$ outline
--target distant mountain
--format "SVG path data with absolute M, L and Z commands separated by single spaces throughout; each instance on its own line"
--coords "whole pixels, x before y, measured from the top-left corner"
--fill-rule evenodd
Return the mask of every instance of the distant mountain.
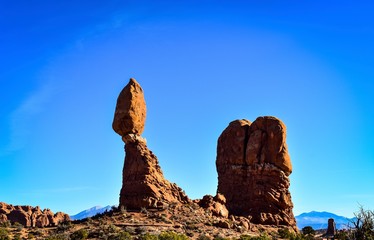
M 96 206 L 91 208 L 78 213 L 78 214 L 70 216 L 71 219 L 74 220 L 78 220 L 94 216 L 98 214 L 102 213 L 106 211 L 110 211 L 112 207 L 112 206 L 107 205 L 109 206 L 104 207 L 98 206 Z
M 316 230 L 319 229 L 327 229 L 328 221 L 329 218 L 333 218 L 335 222 L 337 230 L 338 229 L 342 229 L 347 228 L 348 222 L 349 224 L 352 219 L 341 216 L 339 216 L 335 214 L 327 212 L 321 212 L 314 211 L 307 213 L 303 213 L 295 217 L 296 218 L 297 226 L 300 230 L 305 226 L 309 226 L 314 227 L 312 228 Z

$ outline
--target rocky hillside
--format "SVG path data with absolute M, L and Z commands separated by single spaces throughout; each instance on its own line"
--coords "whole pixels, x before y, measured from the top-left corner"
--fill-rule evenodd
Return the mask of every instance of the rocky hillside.
M 194 200 L 187 204 L 176 203 L 168 205 L 163 209 L 142 209 L 135 211 L 131 211 L 123 208 L 97 215 L 97 216 L 78 221 L 61 222 L 56 226 L 40 228 L 25 228 L 18 224 L 6 225 L 9 227 L 3 229 L 11 238 L 20 237 L 27 239 L 81 239 L 82 235 L 87 239 L 155 239 L 161 234 L 178 235 L 183 238 L 165 238 L 168 239 L 203 239 L 220 239 L 229 238 L 238 239 L 242 236 L 252 237 L 257 236 L 267 236 L 269 240 L 272 236 L 279 237 L 278 229 L 283 229 L 283 231 L 292 231 L 286 227 L 280 228 L 276 226 L 253 224 L 246 218 L 237 216 L 221 217 L 217 216 L 211 211 L 201 207 Z

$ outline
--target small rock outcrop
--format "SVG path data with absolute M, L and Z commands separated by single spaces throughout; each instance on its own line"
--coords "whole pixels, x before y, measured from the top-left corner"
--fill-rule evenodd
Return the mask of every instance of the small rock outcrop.
M 226 198 L 226 206 L 230 214 L 251 218 L 251 222 L 258 224 L 275 225 L 283 225 L 290 226 L 296 229 L 296 222 L 292 211 L 293 207 L 289 190 L 290 181 L 288 177 L 292 171 L 292 167 L 286 144 L 286 127 L 280 120 L 274 117 L 259 117 L 252 123 L 247 120 L 237 120 L 230 123 L 228 127 L 224 130 L 218 140 L 216 165 L 218 173 L 218 193 L 223 194 Z
M 131 79 L 121 92 L 118 98 L 113 122 L 112 126 L 115 132 L 119 134 L 125 143 L 125 161 L 123 169 L 123 180 L 120 195 L 119 205 L 127 207 L 129 209 L 152 208 L 164 208 L 168 204 L 173 202 L 186 203 L 191 202 L 184 191 L 175 184 L 168 181 L 164 178 L 162 171 L 159 165 L 157 157 L 149 150 L 146 144 L 146 140 L 140 136 L 144 129 L 146 113 L 146 106 L 142 89 L 135 79 Z
M 222 194 L 218 194 L 214 197 L 210 195 L 205 195 L 202 199 L 197 202 L 199 206 L 210 211 L 214 216 L 222 217 L 227 218 L 229 214 L 229 213 L 225 205 L 226 204 L 226 200 L 224 196 Z
M 50 209 L 44 209 L 42 212 L 39 207 L 23 206 L 15 206 L 1 202 L 0 203 L 0 223 L 3 223 L 9 221 L 12 223 L 18 222 L 19 223 L 26 227 L 42 227 L 57 226 L 61 222 L 70 221 L 70 217 L 66 214 L 58 211 L 55 215 Z
M 334 236 L 336 232 L 336 226 L 333 218 L 329 218 L 331 219 L 328 219 L 328 226 L 325 236 L 328 237 L 334 237 Z

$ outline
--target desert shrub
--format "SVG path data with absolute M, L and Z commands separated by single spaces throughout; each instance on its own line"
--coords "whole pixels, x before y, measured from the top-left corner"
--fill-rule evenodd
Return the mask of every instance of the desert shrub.
M 216 236 L 215 235 L 214 240 L 228 240 L 228 238 L 225 238 L 221 236 Z
M 5 227 L 3 228 L 11 227 L 11 223 L 9 220 L 1 223 L 0 222 L 0 227 Z
M 121 205 L 120 207 L 120 211 L 122 214 L 126 214 L 127 212 L 127 208 L 125 206 Z
M 157 235 L 153 235 L 148 233 L 145 234 L 140 236 L 139 239 L 142 240 L 158 240 L 158 236 Z
M 109 226 L 108 224 L 107 231 L 110 233 L 118 233 L 120 230 L 120 228 L 112 224 L 110 224 Z
M 348 232 L 342 231 L 340 231 L 336 234 L 335 234 L 334 238 L 340 240 L 349 240 L 349 237 Z
M 45 240 L 70 240 L 69 236 L 66 234 L 54 234 L 56 235 L 51 235 L 45 238 Z
M 19 231 L 21 231 L 22 230 L 24 226 L 21 224 L 17 222 L 15 222 L 12 227 L 15 228 Z
M 43 235 L 43 231 L 41 229 L 37 228 L 34 229 L 29 232 L 30 233 L 35 236 L 42 236 Z
M 127 231 L 123 231 L 118 234 L 118 238 L 116 239 L 121 240 L 131 240 L 132 238 L 130 234 L 131 233 L 125 232 Z
M 355 217 L 351 222 L 353 225 L 352 229 L 353 231 L 351 238 L 358 240 L 373 240 L 374 238 L 374 211 L 370 210 L 365 210 L 361 205 L 358 212 L 354 213 Z
M 121 231 L 123 232 L 119 232 L 114 234 L 109 235 L 108 240 L 130 240 L 132 239 L 131 234 L 125 231 Z
M 74 232 L 70 235 L 70 238 L 73 240 L 83 240 L 87 238 L 88 237 L 88 233 L 86 229 L 81 229 L 79 230 L 78 230 Z
M 28 237 L 26 238 L 31 239 L 35 239 L 36 238 L 32 233 L 28 233 Z
M 306 227 L 302 228 L 302 233 L 305 235 L 315 235 L 315 230 L 310 226 L 304 226 Z
M 186 235 L 182 234 L 180 234 L 170 231 L 166 232 L 162 232 L 158 237 L 159 240 L 187 240 L 189 239 Z
M 7 230 L 4 228 L 0 228 L 0 240 L 10 240 L 9 234 L 8 230 Z
M 57 226 L 57 232 L 62 233 L 67 231 L 71 229 L 72 227 L 72 225 L 70 221 L 62 221 L 64 222 L 60 222 Z
M 255 240 L 270 240 L 272 239 L 268 234 L 264 232 L 265 233 L 262 233 L 258 236 L 254 236 L 246 239 Z

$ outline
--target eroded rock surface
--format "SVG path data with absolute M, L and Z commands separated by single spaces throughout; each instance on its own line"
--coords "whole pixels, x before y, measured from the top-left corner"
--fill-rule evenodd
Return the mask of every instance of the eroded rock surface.
M 218 188 L 217 192 L 223 194 L 226 198 L 226 206 L 230 214 L 249 217 L 253 223 L 276 225 L 284 225 L 296 228 L 296 223 L 292 210 L 293 206 L 289 189 L 290 182 L 288 177 L 292 171 L 292 167 L 286 144 L 286 127 L 280 120 L 274 117 L 259 117 L 252 123 L 247 120 L 238 120 L 231 122 L 218 139 L 216 166 L 218 173 Z
M 122 136 L 129 134 L 137 134 L 139 135 L 143 133 L 145 124 L 146 114 L 146 105 L 144 97 L 143 90 L 140 86 L 135 79 L 131 78 L 129 82 L 123 89 L 120 93 L 118 97 L 112 127 L 115 132 Z
M 175 184 L 167 181 L 164 177 L 156 156 L 148 149 L 145 139 L 140 136 L 144 128 L 146 112 L 146 106 L 142 88 L 134 79 L 130 79 L 130 81 L 121 92 L 118 98 L 112 127 L 122 138 L 125 143 L 125 151 L 126 153 L 123 171 L 123 181 L 120 196 L 120 205 L 130 209 L 151 208 L 163 208 L 172 203 L 186 203 L 190 202 L 184 191 Z
M 226 200 L 224 196 L 222 194 L 218 194 L 214 197 L 210 195 L 205 195 L 202 199 L 197 202 L 199 206 L 210 211 L 214 216 L 222 217 L 227 218 L 229 214 L 229 213 L 225 205 L 226 204 Z
M 70 221 L 70 217 L 66 214 L 58 211 L 55 215 L 50 209 L 44 209 L 42 212 L 39 207 L 23 206 L 15 206 L 8 204 L 0 202 L 0 223 L 8 221 L 12 223 L 18 222 L 19 223 L 26 227 L 42 227 L 57 226 L 61 222 Z
M 164 177 L 156 156 L 149 150 L 144 141 L 135 141 L 133 142 L 127 142 L 125 145 L 126 156 L 123 171 L 123 181 L 120 196 L 120 206 L 125 206 L 130 209 L 139 209 L 143 207 L 148 208 L 164 208 L 170 203 L 174 202 L 187 203 L 190 201 L 182 189 L 175 184 L 167 181 Z

